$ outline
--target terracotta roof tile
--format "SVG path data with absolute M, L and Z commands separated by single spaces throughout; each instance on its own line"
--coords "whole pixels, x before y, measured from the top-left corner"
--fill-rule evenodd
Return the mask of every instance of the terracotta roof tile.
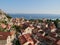
M 6 40 L 7 38 L 10 34 L 9 32 L 0 32 L 0 40 Z

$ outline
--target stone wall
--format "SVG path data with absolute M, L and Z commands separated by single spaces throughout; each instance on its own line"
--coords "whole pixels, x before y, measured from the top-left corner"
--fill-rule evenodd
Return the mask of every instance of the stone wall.
M 5 40 L 0 40 L 0 45 L 5 45 L 7 41 Z

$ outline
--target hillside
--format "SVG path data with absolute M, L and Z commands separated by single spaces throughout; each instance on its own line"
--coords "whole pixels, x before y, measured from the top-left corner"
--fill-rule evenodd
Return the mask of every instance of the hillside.
M 0 19 L 6 19 L 6 20 L 11 18 L 13 17 L 11 17 L 3 11 L 0 9 Z

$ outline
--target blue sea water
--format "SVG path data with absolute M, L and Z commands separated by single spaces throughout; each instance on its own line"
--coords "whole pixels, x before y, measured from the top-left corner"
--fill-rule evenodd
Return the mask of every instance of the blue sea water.
M 60 14 L 9 14 L 11 17 L 16 18 L 22 18 L 22 17 L 26 19 L 40 19 L 44 18 L 51 19 L 58 19 L 56 18 L 60 19 Z

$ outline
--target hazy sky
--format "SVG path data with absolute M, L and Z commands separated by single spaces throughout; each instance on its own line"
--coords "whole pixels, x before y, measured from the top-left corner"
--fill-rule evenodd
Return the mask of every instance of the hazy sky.
M 8 13 L 31 13 L 44 14 L 60 14 L 60 0 L 0 0 L 0 9 L 1 9 L 7 12 Z

